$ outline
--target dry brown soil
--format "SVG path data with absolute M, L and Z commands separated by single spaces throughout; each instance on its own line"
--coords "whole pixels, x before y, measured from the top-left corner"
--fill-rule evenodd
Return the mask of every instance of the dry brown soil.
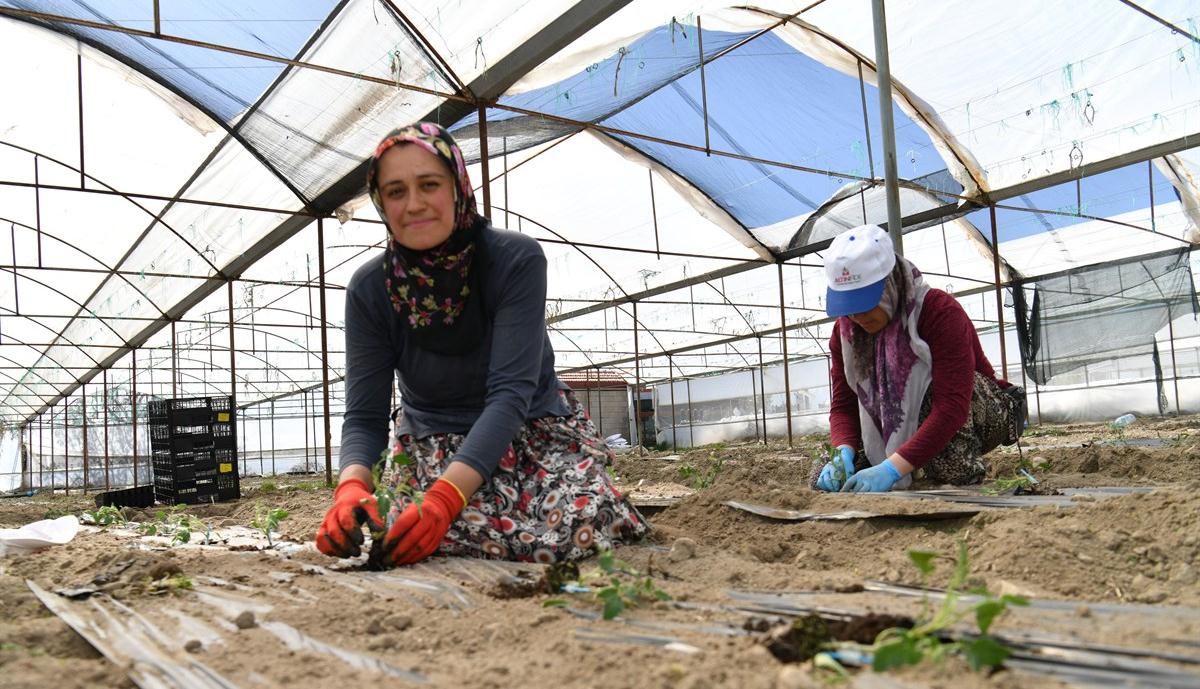
M 87 586 L 101 590 L 92 602 L 62 600 L 84 611 L 117 602 L 143 615 L 181 657 L 197 659 L 237 687 L 408 686 L 408 682 L 351 665 L 326 651 L 287 648 L 270 624 L 286 624 L 317 640 L 420 674 L 436 687 L 744 687 L 809 686 L 809 666 L 787 669 L 764 649 L 761 633 L 742 631 L 750 613 L 738 610 L 738 592 L 796 593 L 827 607 L 920 616 L 922 600 L 856 592 L 866 580 L 921 584 L 906 554 L 912 548 L 952 555 L 962 540 L 969 548 L 972 584 L 1068 603 L 1060 613 L 1020 609 L 1003 618 L 994 631 L 1011 634 L 1034 633 L 1081 641 L 1199 655 L 1194 642 L 1200 635 L 1200 418 L 1140 420 L 1119 436 L 1102 424 L 1033 428 L 1021 445 L 990 454 L 991 478 L 1012 478 L 1018 466 L 1032 467 L 1043 491 L 1092 486 L 1154 487 L 1154 491 L 1103 498 L 1078 497 L 1069 505 L 985 510 L 974 516 L 934 521 L 893 519 L 788 522 L 764 518 L 723 505 L 729 499 L 807 512 L 854 510 L 908 514 L 963 505 L 880 496 L 827 495 L 807 489 L 807 477 L 820 437 L 797 438 L 794 446 L 744 444 L 619 456 L 614 469 L 619 485 L 636 500 L 671 506 L 649 514 L 655 530 L 645 542 L 620 548 L 616 555 L 672 596 L 674 602 L 645 604 L 617 621 L 586 620 L 568 610 L 542 607 L 549 595 L 501 598 L 492 579 L 444 564 L 383 574 L 365 573 L 317 553 L 308 543 L 331 497 L 317 476 L 245 482 L 240 501 L 188 508 L 226 543 L 179 546 L 123 528 L 85 528 L 70 544 L 0 559 L 0 683 L 6 687 L 133 687 L 130 671 L 109 662 L 35 598 L 25 581 L 49 591 Z M 894 687 L 1058 687 L 1060 681 L 1014 669 L 983 676 L 956 660 L 890 674 Z M 73 494 L 0 499 L 0 528 L 91 508 L 92 497 Z M 262 549 L 246 530 L 259 503 L 292 512 L 279 528 L 283 548 Z M 255 623 L 242 629 L 233 623 L 237 606 L 218 605 L 222 595 L 254 609 Z M 667 551 L 683 538 L 694 542 L 694 555 L 676 561 Z M 598 610 L 588 595 L 567 596 L 577 613 Z M 154 521 L 156 509 L 126 511 L 131 521 Z M 950 567 L 941 563 L 929 584 L 944 584 Z M 193 583 L 192 590 L 164 586 L 173 577 Z M 662 638 L 659 646 L 636 644 L 634 636 Z M 1148 438 L 1158 447 L 1131 446 Z M 1106 604 L 1129 604 L 1113 613 Z

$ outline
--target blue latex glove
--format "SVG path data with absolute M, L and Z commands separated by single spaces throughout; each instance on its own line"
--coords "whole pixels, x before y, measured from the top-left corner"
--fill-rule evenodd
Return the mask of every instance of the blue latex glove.
M 816 483 L 816 489 L 833 493 L 841 490 L 844 480 L 848 480 L 854 473 L 854 462 L 855 452 L 848 444 L 837 447 L 837 454 L 824 466 Z M 839 463 L 844 471 L 844 479 L 840 480 L 835 476 Z
M 894 484 L 901 479 L 901 475 L 888 459 L 879 464 L 863 470 L 848 479 L 840 492 L 887 492 Z

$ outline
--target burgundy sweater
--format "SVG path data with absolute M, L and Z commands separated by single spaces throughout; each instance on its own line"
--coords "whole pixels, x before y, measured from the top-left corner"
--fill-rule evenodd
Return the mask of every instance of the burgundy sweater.
M 918 325 L 918 334 L 929 345 L 932 361 L 932 406 L 930 414 L 918 427 L 913 436 L 898 448 L 897 452 L 915 467 L 921 467 L 943 450 L 955 434 L 968 421 L 976 371 L 993 380 L 1003 387 L 1009 387 L 1009 383 L 996 377 L 994 370 L 984 354 L 976 331 L 968 316 L 955 298 L 941 290 L 932 288 L 927 291 Z M 861 446 L 861 432 L 857 395 L 845 379 L 840 328 L 859 327 L 847 318 L 838 318 L 830 343 L 832 388 L 832 403 L 830 413 L 831 439 L 834 446 L 848 445 L 857 448 Z

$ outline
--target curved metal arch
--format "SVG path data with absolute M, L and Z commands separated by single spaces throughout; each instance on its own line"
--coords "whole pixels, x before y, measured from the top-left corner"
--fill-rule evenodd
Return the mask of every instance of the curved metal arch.
M 74 249 L 84 256 L 98 264 L 112 275 L 120 277 L 133 289 L 140 295 L 158 312 L 159 316 L 166 316 L 165 312 L 143 291 L 123 275 L 117 273 L 113 267 L 107 265 L 94 256 L 80 248 L 66 241 L 55 234 L 45 230 L 40 230 L 15 220 L 0 216 L 0 223 L 7 222 L 14 226 L 20 226 L 25 229 L 45 235 L 65 246 Z M 44 270 L 55 270 L 55 268 L 48 267 Z
M 213 271 L 217 275 L 221 275 L 220 269 L 214 264 L 186 238 L 181 235 L 177 230 L 164 220 L 137 201 L 131 196 L 121 191 L 92 175 L 69 164 L 26 147 L 0 140 L 1 144 L 49 161 L 66 169 L 80 174 L 123 198 L 131 204 L 155 220 L 156 224 L 160 224 L 173 234 L 190 249 L 200 257 Z M 96 261 L 111 271 L 115 271 L 115 268 L 108 266 L 98 260 Z
M 496 210 L 502 210 L 527 221 L 553 235 L 581 254 L 608 278 L 611 283 L 623 294 L 628 298 L 628 294 L 624 289 L 607 270 L 586 251 L 578 246 L 556 231 L 525 215 L 495 206 Z M 627 315 L 638 324 L 643 326 L 643 330 L 652 337 L 657 345 L 661 348 L 666 349 L 651 329 L 644 326 L 640 319 L 633 319 L 633 316 L 619 305 L 613 305 L 614 308 Z
M 257 386 L 254 382 L 248 379 L 244 375 L 234 374 L 238 376 L 239 380 L 253 389 L 260 394 L 264 394 L 263 390 Z M 163 357 L 162 361 L 169 361 L 171 357 Z M 255 355 L 248 355 L 253 358 L 261 360 Z M 149 367 L 142 370 L 150 371 Z M 154 352 L 154 349 L 144 351 Z M 194 378 L 197 377 L 193 374 L 189 374 Z M 295 383 L 296 382 L 289 379 L 289 382 Z M 151 361 L 153 361 L 153 357 L 151 357 Z M 221 369 L 225 371 L 229 369 Z M 267 362 L 262 362 L 268 365 Z
M 277 337 L 293 345 L 300 346 L 276 332 L 250 324 L 246 323 L 241 319 L 235 319 L 235 323 L 243 329 L 249 328 L 253 332 L 260 332 Z M 303 316 L 308 319 L 308 314 L 290 309 L 268 306 L 256 306 L 254 311 L 275 311 Z M 214 337 L 228 328 L 227 322 L 214 321 L 209 326 L 213 331 L 210 335 Z M 318 352 L 310 348 L 299 348 L 296 352 L 315 356 Z M 200 327 L 199 323 L 190 324 L 183 332 L 189 332 Z M 338 330 L 344 330 L 344 327 L 330 324 L 327 319 L 324 326 Z M 319 318 L 313 317 L 319 324 L 314 328 L 319 328 L 321 322 Z M 204 342 L 203 338 L 196 342 Z
M 34 283 L 54 292 L 84 310 L 88 310 L 91 315 L 96 316 L 78 301 L 52 286 L 27 275 L 23 275 L 18 271 L 0 265 L 0 272 L 10 273 L 20 278 Z M 56 332 L 56 337 L 62 338 L 68 345 L 84 351 L 81 346 L 66 338 L 62 332 Z M 96 317 L 106 327 L 124 343 L 124 338 L 102 318 Z M 55 332 L 47 326 L 33 319 L 29 319 L 51 332 Z M 95 365 L 100 363 L 90 355 L 84 352 Z M 54 345 L 52 343 L 47 349 Z
M 230 124 L 188 93 L 180 89 L 146 66 L 134 61 L 111 47 L 94 39 L 69 30 L 66 25 L 58 25 L 53 22 L 18 14 L 6 14 L 9 18 L 43 28 L 59 35 L 67 36 L 125 66 L 160 86 L 189 104 L 226 132 L 226 136 L 236 141 L 278 179 L 306 207 L 312 202 L 278 169 L 266 159 L 262 152 L 250 144 L 240 133 L 241 126 L 259 107 L 265 98 L 272 93 L 284 76 L 289 73 L 289 67 L 285 67 L 277 78 L 254 103 L 246 103 L 226 89 L 198 74 L 192 76 L 233 101 L 247 107 L 246 111 L 236 124 Z M 308 49 L 346 5 L 349 0 L 341 0 L 301 49 L 301 54 Z M 167 63 L 186 71 L 187 67 L 139 36 L 126 34 L 141 44 L 143 48 L 156 55 Z M 89 7 L 101 21 L 117 27 L 117 22 Z M 308 138 L 304 133 L 293 129 L 297 136 Z
M 986 200 L 989 192 L 985 187 L 987 176 L 973 155 L 958 143 L 956 138 L 948 131 L 931 119 L 927 112 L 915 102 L 917 95 L 893 77 L 892 85 L 893 96 L 903 100 L 920 121 L 930 135 L 936 137 L 962 168 L 980 195 Z M 810 32 L 853 57 L 858 63 L 867 67 L 877 74 L 875 62 L 857 51 L 847 44 L 816 26 L 796 17 L 786 17 L 785 23 L 802 30 Z M 780 13 L 755 7 L 742 7 L 746 12 L 756 13 L 780 19 L 785 19 Z
M 287 379 L 287 382 L 299 387 L 300 383 L 294 378 L 290 376 L 280 367 L 273 365 L 267 360 L 252 352 L 248 352 L 243 349 L 238 349 L 238 352 L 244 357 L 249 357 L 257 361 L 262 361 L 263 365 L 268 369 L 280 372 L 280 375 Z M 290 344 L 294 344 L 295 343 L 280 335 L 276 334 L 276 332 L 270 332 L 270 334 L 280 338 Z M 223 371 L 229 371 L 229 366 L 219 366 L 215 364 L 211 364 L 214 368 Z M 222 324 L 222 328 L 228 328 L 228 324 Z M 149 350 L 153 352 L 157 351 L 157 348 L 153 348 Z M 175 357 L 179 358 L 178 352 L 176 352 Z M 208 364 L 208 361 L 202 361 L 203 364 Z M 298 353 L 306 353 L 303 351 L 298 351 Z M 246 326 L 242 326 L 242 330 L 246 328 Z M 258 391 L 262 394 L 262 389 Z

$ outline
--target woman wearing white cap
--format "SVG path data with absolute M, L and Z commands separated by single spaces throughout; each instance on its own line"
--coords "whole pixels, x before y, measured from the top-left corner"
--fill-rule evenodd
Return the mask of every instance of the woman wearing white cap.
M 921 468 L 934 481 L 959 485 L 979 483 L 987 472 L 981 456 L 998 445 L 1015 443 L 1024 424 L 1024 392 L 998 377 L 983 353 L 976 331 L 965 311 L 951 295 L 927 285 L 913 264 L 895 253 L 888 233 L 876 226 L 861 226 L 841 233 L 833 241 L 824 259 L 828 283 L 826 311 L 837 320 L 830 342 L 832 393 L 830 420 L 832 445 L 838 448 L 836 457 L 824 466 L 814 486 L 825 491 L 877 492 L 910 486 L 912 471 Z

